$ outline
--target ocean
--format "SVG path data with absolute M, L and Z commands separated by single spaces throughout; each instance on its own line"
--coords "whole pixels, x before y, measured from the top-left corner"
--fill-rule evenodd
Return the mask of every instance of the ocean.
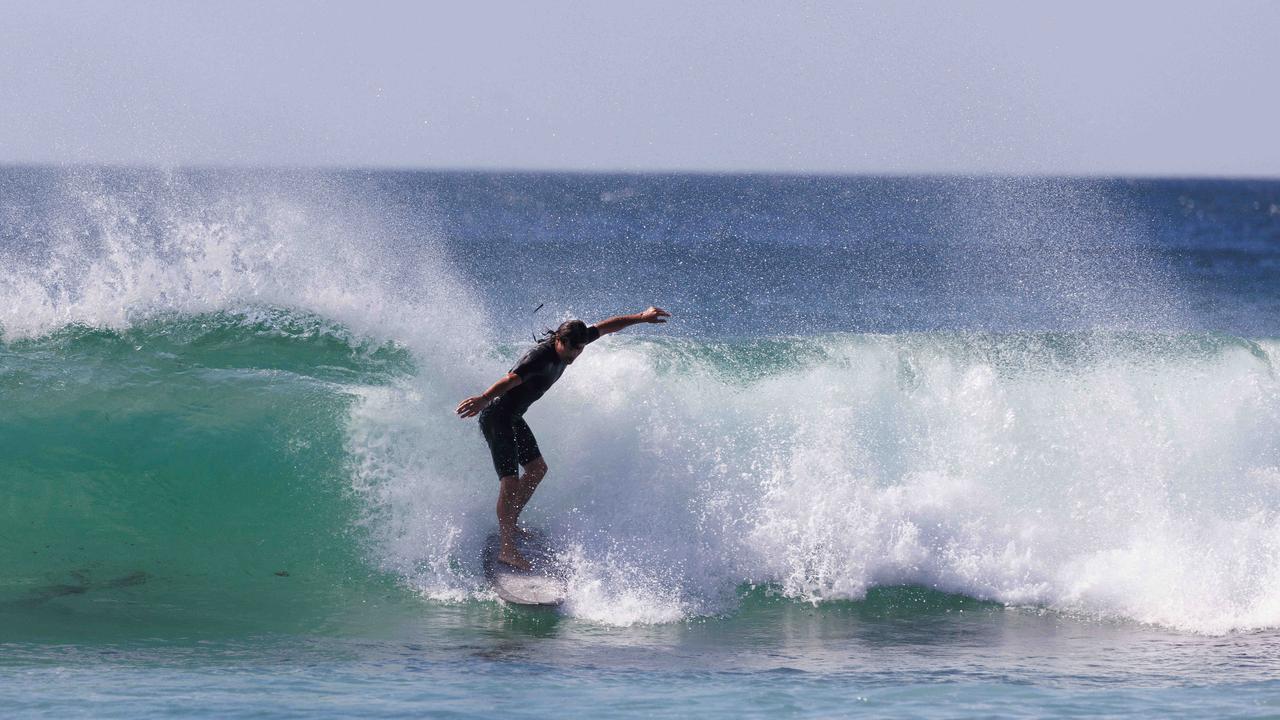
M 8 167 L 0 168 L 0 693 L 8 717 L 688 717 L 1259 716 L 1280 714 L 1280 262 L 1280 180 L 778 176 Z M 592 344 L 527 416 L 550 469 L 524 517 L 555 536 L 570 577 L 567 601 L 558 609 L 523 609 L 498 602 L 482 575 L 480 552 L 495 524 L 496 478 L 476 421 L 457 418 L 454 406 L 498 380 L 541 331 L 571 317 L 593 322 L 657 305 L 673 314 L 668 324 L 636 325 Z

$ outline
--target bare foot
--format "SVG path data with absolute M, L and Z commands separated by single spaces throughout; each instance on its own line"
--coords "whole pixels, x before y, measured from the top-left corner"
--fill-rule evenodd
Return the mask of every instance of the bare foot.
M 528 540 L 534 538 L 536 535 L 536 531 L 531 530 L 521 526 L 517 526 L 515 529 L 516 535 L 523 540 Z
M 522 571 L 529 571 L 531 568 L 530 564 L 518 551 L 513 548 L 505 548 L 499 551 L 497 558 L 498 561 Z

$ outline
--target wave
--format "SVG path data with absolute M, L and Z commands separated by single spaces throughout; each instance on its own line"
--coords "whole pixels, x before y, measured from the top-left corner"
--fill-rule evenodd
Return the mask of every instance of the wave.
M 1204 632 L 1270 627 L 1280 621 L 1276 604 L 1280 460 L 1273 343 L 1214 336 L 1089 334 L 823 336 L 724 343 L 607 338 L 591 348 L 527 417 L 552 468 L 530 511 L 563 534 L 575 572 L 569 612 L 608 623 L 657 622 L 733 610 L 739 584 L 776 584 L 786 596 L 813 602 L 861 598 L 874 586 L 917 585 L 985 600 L 1131 619 Z M 457 429 L 444 403 L 415 401 L 391 387 L 371 390 L 353 415 L 353 454 L 365 459 L 357 479 L 381 514 L 382 563 L 434 598 L 463 598 L 479 586 L 458 573 L 489 527 L 493 480 L 482 445 L 470 427 Z
M 82 596 L 119 613 L 122 595 L 153 610 L 170 606 L 206 618 L 289 617 L 308 607 L 322 613 L 338 596 L 363 594 L 356 584 L 378 585 L 378 575 L 369 569 L 355 521 L 361 514 L 347 478 L 343 421 L 356 397 L 349 390 L 406 372 L 413 364 L 401 348 L 355 340 L 318 318 L 264 311 L 260 316 L 222 314 L 155 320 L 121 331 L 75 326 L 44 336 L 0 345 L 0 490 L 5 521 L 0 532 L 0 610 L 40 616 L 69 596 Z
M 737 611 L 744 588 L 763 585 L 800 602 L 860 601 L 877 588 L 909 586 L 981 600 L 1214 633 L 1280 626 L 1280 414 L 1274 365 L 1277 342 L 1208 334 L 1113 332 L 996 334 L 992 333 L 840 334 L 709 340 L 618 335 L 594 343 L 528 416 L 551 470 L 527 512 L 561 538 L 572 573 L 568 614 L 611 624 L 662 622 Z M 133 194 L 101 186 L 101 178 L 75 178 L 33 242 L 8 241 L 0 281 L 0 474 L 7 522 L 0 531 L 0 603 L 37 606 L 98 589 L 141 593 L 153 604 L 179 608 L 268 606 L 271 618 L 293 617 L 300 597 L 324 610 L 333 597 L 388 583 L 438 601 L 489 600 L 478 565 L 479 548 L 492 528 L 496 483 L 476 423 L 455 418 L 452 407 L 502 375 L 523 345 L 493 336 L 486 307 L 454 274 L 446 256 L 386 208 L 353 207 L 333 188 L 197 187 L 161 174 Z
M 60 627 L 59 604 L 71 597 L 94 600 L 77 612 L 121 621 L 144 607 L 190 629 L 189 616 L 240 626 L 255 616 L 269 629 L 306 623 L 385 591 L 386 579 L 369 560 L 360 521 L 364 511 L 350 480 L 346 422 L 360 387 L 388 382 L 438 358 L 464 359 L 485 330 L 483 314 L 453 276 L 437 243 L 418 225 L 408 225 L 394 203 L 354 198 L 350 183 L 315 173 L 184 173 L 86 170 L 12 170 L 0 178 L 0 486 L 4 490 L 0 608 L 17 613 L 8 627 Z
M 528 416 L 552 469 L 528 513 L 561 537 L 572 572 L 569 614 L 605 623 L 665 622 L 737 610 L 744 583 L 808 602 L 859 600 L 876 588 L 912 586 L 984 600 L 1215 632 L 1276 626 L 1278 484 L 1275 344 L 1214 335 L 840 335 L 714 343 L 610 337 L 598 341 Z M 79 327 L 0 345 L 0 385 L 8 399 L 0 416 L 7 531 L 0 535 L 6 561 L 0 581 L 10 603 L 35 602 L 93 586 L 154 584 L 256 605 L 282 572 L 317 594 L 392 577 L 406 587 L 439 600 L 489 599 L 477 559 L 490 528 L 495 481 L 475 423 L 451 416 L 455 398 L 433 386 L 449 367 L 425 367 L 403 345 L 371 342 L 317 316 L 263 309 L 155 320 L 121 331 Z M 507 365 L 521 346 L 500 344 L 482 363 L 492 375 Z

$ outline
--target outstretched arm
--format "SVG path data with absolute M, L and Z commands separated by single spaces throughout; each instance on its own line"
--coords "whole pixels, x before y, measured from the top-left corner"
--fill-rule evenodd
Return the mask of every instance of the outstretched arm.
M 468 398 L 461 402 L 456 409 L 456 413 L 463 418 L 472 417 L 482 411 L 488 404 L 501 395 L 522 382 L 521 378 L 514 373 L 509 373 L 504 377 L 495 383 L 481 395 Z
M 651 323 L 666 323 L 665 317 L 671 317 L 669 312 L 653 306 L 640 313 L 611 317 L 595 324 L 601 335 L 616 332 L 631 325 L 644 322 Z

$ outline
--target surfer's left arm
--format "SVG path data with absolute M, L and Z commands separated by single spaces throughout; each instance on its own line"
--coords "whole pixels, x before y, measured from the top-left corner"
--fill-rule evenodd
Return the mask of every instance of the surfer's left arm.
M 630 315 L 614 316 L 595 324 L 601 335 L 616 332 L 628 326 L 640 323 L 666 323 L 665 318 L 670 317 L 670 313 L 657 307 L 651 306 L 645 311 Z

